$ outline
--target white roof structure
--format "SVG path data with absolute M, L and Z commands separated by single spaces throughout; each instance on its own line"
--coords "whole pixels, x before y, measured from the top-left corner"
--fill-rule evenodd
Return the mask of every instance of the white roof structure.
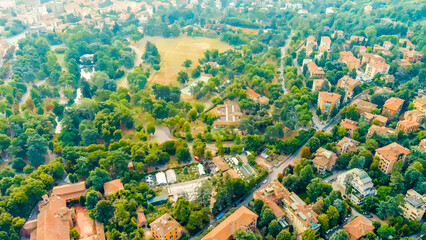
M 231 158 L 234 164 L 237 165 L 239 164 L 239 162 L 237 158 L 235 157 L 233 157 Z
M 156 181 L 158 185 L 166 185 L 167 183 L 166 174 L 163 172 L 158 172 L 156 175 Z
M 169 184 L 174 183 L 178 182 L 177 181 L 177 179 L 175 171 L 172 169 L 170 169 L 166 171 L 167 180 Z
M 204 169 L 203 165 L 199 163 L 197 166 L 199 174 L 200 176 L 201 174 L 201 176 L 206 174 L 204 170 Z

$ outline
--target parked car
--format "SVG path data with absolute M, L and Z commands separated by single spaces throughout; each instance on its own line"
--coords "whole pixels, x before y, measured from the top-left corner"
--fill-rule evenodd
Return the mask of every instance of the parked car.
M 216 218 L 216 220 L 219 220 L 224 217 L 224 215 L 226 214 L 223 213 L 219 214 Z

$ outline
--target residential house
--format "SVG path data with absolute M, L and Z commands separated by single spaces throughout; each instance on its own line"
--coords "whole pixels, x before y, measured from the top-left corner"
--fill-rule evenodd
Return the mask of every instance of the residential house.
M 382 115 L 387 117 L 387 118 L 391 120 L 395 118 L 395 116 L 397 116 L 401 110 L 404 100 L 399 98 L 391 97 L 391 98 L 387 100 L 383 106 Z
M 411 220 L 414 220 L 421 221 L 425 212 L 426 208 L 426 194 L 424 195 L 419 194 L 419 193 L 412 189 L 409 189 L 405 197 L 405 204 L 400 208 L 403 210 L 403 214 L 404 218 Z
M 269 103 L 269 99 L 267 97 L 263 96 L 260 94 L 256 92 L 252 89 L 248 87 L 246 87 L 247 95 L 250 99 L 256 102 L 258 102 L 264 104 Z
M 380 158 L 379 166 L 380 170 L 386 174 L 389 174 L 393 168 L 395 163 L 400 160 L 405 161 L 406 156 L 410 153 L 410 150 L 406 148 L 395 142 L 381 148 L 376 149 L 376 154 L 374 155 Z
M 237 102 L 231 101 L 227 99 L 226 99 L 224 103 L 225 104 L 220 104 L 215 107 L 212 112 L 217 116 L 217 120 L 215 121 L 213 125 L 215 129 L 218 129 L 233 125 L 239 125 L 240 118 L 242 115 L 242 113 L 239 106 Z
M 226 172 L 227 171 L 230 169 L 229 165 L 225 162 L 221 156 L 216 156 L 212 158 L 212 160 L 214 164 L 216 167 L 216 171 Z
M 394 129 L 388 128 L 383 126 L 371 125 L 369 129 L 368 130 L 367 135 L 366 137 L 368 138 L 375 133 L 379 135 L 382 134 L 390 134 L 395 133 Z
M 138 209 L 140 210 L 137 210 L 137 226 L 140 228 L 145 227 L 147 222 L 146 221 L 146 217 L 143 210 L 142 209 Z
M 355 130 L 357 128 L 358 122 L 345 118 L 347 119 L 342 120 L 342 123 L 341 121 L 340 126 L 345 128 L 347 131 L 350 137 L 352 137 Z
M 426 138 L 424 139 L 422 139 L 419 144 L 419 148 L 425 151 L 426 151 Z
M 359 49 L 359 53 L 362 53 L 360 54 L 365 53 L 367 52 L 367 48 L 364 46 L 360 46 L 358 47 Z
M 321 110 L 322 113 L 330 114 L 334 108 L 338 108 L 340 105 L 340 103 L 341 95 L 336 93 L 323 92 L 319 92 L 318 100 L 317 105 Z
M 314 167 L 316 167 L 319 174 L 323 174 L 327 171 L 331 171 L 333 169 L 338 157 L 337 158 L 337 154 L 324 148 L 320 147 L 315 153 L 315 157 L 312 162 Z
M 419 52 L 412 50 L 410 51 L 408 51 L 404 53 L 403 59 L 407 60 L 407 61 L 415 63 L 421 61 L 421 60 L 423 57 L 423 55 Z
M 20 234 L 28 239 L 33 240 L 69 239 L 70 239 L 69 232 L 70 228 L 76 228 L 82 239 L 105 240 L 105 237 L 103 225 L 95 221 L 87 215 L 87 211 L 86 208 L 76 204 L 73 209 L 67 207 L 67 204 L 71 201 L 78 199 L 86 194 L 85 182 L 81 182 L 77 183 L 64 185 L 53 188 L 51 196 L 44 195 L 43 200 L 38 203 L 39 213 L 37 219 L 26 222 L 22 228 Z
M 343 137 L 336 145 L 337 153 L 340 155 L 344 153 L 348 153 L 356 150 L 358 145 L 359 145 L 359 142 L 353 139 L 347 137 Z
M 397 124 L 396 130 L 399 131 L 401 130 L 405 132 L 406 133 L 411 133 L 417 131 L 420 124 L 418 122 L 409 120 L 401 120 L 403 121 L 399 121 Z
M 422 96 L 422 97 L 414 99 L 413 102 L 415 108 L 424 114 L 426 114 L 426 97 Z
M 330 37 L 326 36 L 322 36 L 321 39 L 320 46 L 324 48 L 329 50 L 331 46 L 331 41 Z
M 362 36 L 351 36 L 350 38 L 350 42 L 355 41 L 359 41 L 361 42 L 365 40 L 366 41 L 368 41 L 368 39 Z
M 314 48 L 312 47 L 317 46 L 316 37 L 314 36 L 308 36 L 306 40 L 306 46 L 309 47 Z
M 317 218 L 318 216 L 312 209 L 312 205 L 307 205 L 298 195 L 284 187 L 283 190 L 283 196 L 282 201 L 286 219 L 292 225 L 299 235 L 303 233 L 305 230 L 310 229 L 314 230 L 316 233 L 320 228 L 320 224 Z
M 357 100 L 353 101 L 353 104 L 356 106 L 359 113 L 371 113 L 371 112 L 373 109 L 377 108 L 377 105 L 370 102 L 364 101 L 365 100 L 356 99 Z
M 399 39 L 399 43 L 403 44 L 403 45 L 405 44 L 407 48 L 412 49 L 416 48 L 415 47 L 414 43 L 413 45 L 412 42 L 408 39 L 401 39 L 403 38 Z
M 301 48 L 304 49 L 305 49 L 306 55 L 306 56 L 310 56 L 312 54 L 313 50 L 310 46 L 305 46 Z
M 352 191 L 348 193 L 348 197 L 351 201 L 353 203 L 357 205 L 361 205 L 365 197 L 376 195 L 376 190 L 373 185 L 372 180 L 367 173 L 363 170 L 355 168 L 338 175 L 336 182 L 343 187 L 343 194 L 346 195 L 347 191 L 351 186 Z
M 322 79 L 325 75 L 325 73 L 322 68 L 317 66 L 315 63 L 316 62 L 309 62 L 307 65 L 309 73 L 310 73 L 310 77 L 316 77 L 320 79 Z
M 248 209 L 244 206 L 242 206 L 207 234 L 200 240 L 228 240 L 235 239 L 234 233 L 239 230 L 247 231 L 248 230 L 255 231 L 257 222 L 258 215 Z
M 313 82 L 312 88 L 312 92 L 319 91 L 320 91 L 322 86 L 326 80 L 324 79 L 314 79 Z M 331 84 L 327 81 L 329 88 L 331 88 Z
M 426 114 L 423 113 L 418 110 L 409 110 L 411 111 L 406 111 L 404 114 L 404 119 L 406 120 L 413 121 L 418 123 L 422 123 L 422 120 L 425 118 Z
M 384 41 L 383 44 L 383 48 L 384 46 L 385 50 L 389 51 L 393 45 L 390 41 Z
M 178 222 L 167 213 L 166 213 L 151 223 L 150 226 L 152 234 L 152 237 L 156 240 L 171 240 L 178 239 L 182 236 L 183 228 Z
M 111 181 L 103 183 L 104 191 L 104 196 L 108 198 L 109 195 L 112 194 L 113 194 L 123 189 L 124 189 L 123 183 L 122 183 L 121 179 L 116 179 Z
M 352 98 L 353 97 L 354 89 L 356 86 L 360 84 L 360 80 L 356 79 L 353 79 L 347 75 L 345 75 L 340 79 L 338 80 L 337 87 L 340 87 L 345 89 L 345 97 L 344 101 L 348 101 L 347 100 Z
M 386 48 L 376 44 L 374 44 L 373 48 L 373 52 L 376 53 L 382 53 L 386 51 Z
M 386 63 L 386 62 L 384 58 L 378 55 L 371 53 L 363 53 L 362 55 L 361 53 L 362 59 L 361 64 L 367 63 L 365 64 L 374 63 Z
M 370 221 L 365 218 L 364 216 L 360 215 L 354 219 L 347 224 L 343 226 L 343 229 L 347 232 L 349 236 L 349 240 L 356 240 L 360 239 L 365 236 L 368 232 L 372 232 L 375 228 Z
M 284 186 L 278 181 L 276 180 L 259 189 L 253 194 L 253 198 L 261 200 L 265 203 L 264 204 L 268 205 L 274 214 L 277 219 L 277 220 L 281 220 L 285 215 L 284 211 L 279 205 L 281 202 L 285 193 L 284 190 Z
M 363 118 L 368 122 L 371 124 L 373 124 L 373 122 L 376 126 L 377 122 L 379 125 L 377 126 L 385 126 L 387 122 L 388 118 L 380 115 L 373 114 L 366 112 L 362 112 L 364 113 L 361 113 Z
M 387 75 L 389 71 L 390 67 L 390 65 L 385 63 L 376 63 L 372 62 L 374 63 L 368 63 L 366 69 L 365 73 L 372 78 L 374 78 L 375 75 L 379 73 L 379 74 L 383 75 Z
M 350 57 L 346 57 L 341 60 L 341 62 L 345 63 L 347 66 L 350 72 L 351 71 L 355 69 L 356 71 L 360 66 L 360 60 L 357 58 L 353 56 L 348 56 Z
M 321 59 L 325 52 L 327 52 L 328 56 L 327 54 L 327 59 L 329 59 L 330 58 L 329 51 L 328 49 L 321 46 L 320 45 L 318 49 L 318 53 L 315 57 L 315 59 Z

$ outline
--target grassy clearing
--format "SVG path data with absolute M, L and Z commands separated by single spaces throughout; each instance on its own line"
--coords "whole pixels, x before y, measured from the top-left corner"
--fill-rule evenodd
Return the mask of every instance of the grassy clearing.
M 169 84 L 177 84 L 176 79 L 178 72 L 185 69 L 182 65 L 186 59 L 190 59 L 193 63 L 192 68 L 198 64 L 198 59 L 203 57 L 205 51 L 211 49 L 218 49 L 219 51 L 223 51 L 232 48 L 231 46 L 226 43 L 222 42 L 218 39 L 214 39 L 202 37 L 195 37 L 181 36 L 177 38 L 147 37 L 137 42 L 136 45 L 142 52 L 145 52 L 145 45 L 147 41 L 153 42 L 157 47 L 161 56 L 161 69 L 157 72 L 152 73 L 149 80 L 150 83 Z
M 56 53 L 57 61 L 61 67 L 63 71 L 64 70 L 67 69 L 65 65 L 65 59 L 64 61 L 65 54 L 60 54 Z

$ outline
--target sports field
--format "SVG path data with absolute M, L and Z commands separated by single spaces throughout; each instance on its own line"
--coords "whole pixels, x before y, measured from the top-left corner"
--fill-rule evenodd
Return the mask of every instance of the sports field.
M 206 50 L 213 49 L 218 49 L 219 51 L 223 51 L 232 48 L 231 46 L 226 43 L 222 42 L 218 39 L 214 39 L 202 37 L 195 37 L 181 36 L 177 38 L 147 37 L 137 42 L 136 45 L 144 54 L 145 50 L 145 45 L 147 41 L 150 41 L 156 45 L 161 56 L 161 68 L 158 72 L 154 72 L 150 77 L 149 82 L 163 84 L 176 83 L 177 73 L 182 70 L 187 70 L 182 65 L 185 60 L 188 59 L 192 60 L 193 64 L 191 69 L 195 67 L 198 63 L 198 59 L 203 57 Z

